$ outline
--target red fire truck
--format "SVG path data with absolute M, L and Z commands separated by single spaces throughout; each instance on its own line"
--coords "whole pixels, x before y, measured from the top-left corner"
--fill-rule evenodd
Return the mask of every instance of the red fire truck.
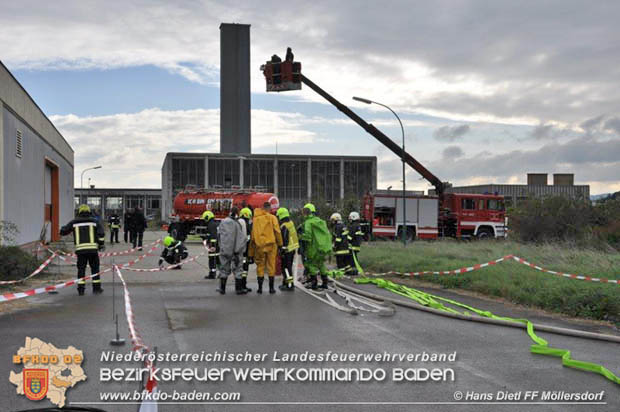
M 189 187 L 176 195 L 173 204 L 173 211 L 168 229 L 172 236 L 180 240 L 184 240 L 188 234 L 204 236 L 207 230 L 201 217 L 207 209 L 213 212 L 217 220 L 223 219 L 230 213 L 230 209 L 234 206 L 240 209 L 247 207 L 252 209 L 261 208 L 265 202 L 270 202 L 273 214 L 279 207 L 279 199 L 272 193 L 260 192 L 255 189 L 236 189 L 226 190 L 218 189 L 214 190 Z
M 416 238 L 423 239 L 435 239 L 441 236 L 461 238 L 488 238 L 493 237 L 500 238 L 506 236 L 504 205 L 503 196 L 474 194 L 444 193 L 442 197 L 407 194 L 405 198 L 405 214 L 407 221 L 403 226 L 403 194 L 396 191 L 379 191 L 375 193 L 368 193 L 363 199 L 361 215 L 362 219 L 362 227 L 375 238 L 402 238 L 402 229 L 406 226 L 406 236 L 410 241 Z
M 300 90 L 303 83 L 324 98 L 375 138 L 421 175 L 435 187 L 436 196 L 406 195 L 405 212 L 407 221 L 403 222 L 403 210 L 402 193 L 376 193 L 365 196 L 361 215 L 364 217 L 366 231 L 378 237 L 387 237 L 402 236 L 403 230 L 410 239 L 419 238 L 436 238 L 441 235 L 460 238 L 473 237 L 506 237 L 504 202 L 502 196 L 492 195 L 447 193 L 448 185 L 443 182 L 397 144 L 373 125 L 368 123 L 345 105 L 340 102 L 301 73 L 301 63 L 289 61 L 281 62 L 268 61 L 260 67 L 265 76 L 267 92 L 275 91 Z

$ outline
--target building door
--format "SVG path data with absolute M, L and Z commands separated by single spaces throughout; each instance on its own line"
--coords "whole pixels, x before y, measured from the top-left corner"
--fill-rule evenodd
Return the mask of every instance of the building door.
M 47 159 L 45 163 L 44 182 L 44 213 L 45 235 L 45 242 L 60 240 L 59 227 L 59 192 L 58 188 L 59 184 L 58 180 L 59 176 L 58 170 L 58 166 Z

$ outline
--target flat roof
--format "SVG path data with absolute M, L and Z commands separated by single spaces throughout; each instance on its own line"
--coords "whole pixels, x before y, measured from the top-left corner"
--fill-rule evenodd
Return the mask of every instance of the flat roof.
M 165 157 L 164 162 L 169 158 L 203 158 L 207 157 L 212 158 L 224 158 L 228 159 L 249 158 L 282 159 L 286 160 L 293 159 L 331 159 L 335 160 L 340 159 L 356 160 L 377 161 L 377 156 L 364 156 L 342 155 L 301 154 L 248 154 L 226 153 L 187 152 L 168 152 Z

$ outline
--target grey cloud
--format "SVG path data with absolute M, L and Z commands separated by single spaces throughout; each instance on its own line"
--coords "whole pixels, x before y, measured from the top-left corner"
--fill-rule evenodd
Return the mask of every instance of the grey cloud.
M 531 137 L 537 140 L 543 140 L 548 139 L 554 137 L 554 126 L 549 124 L 540 124 L 532 129 L 530 133 Z
M 603 120 L 605 116 L 601 115 L 596 117 L 588 119 L 580 124 L 580 127 L 587 132 L 592 132 L 590 131 L 598 130 L 603 121 Z
M 518 150 L 500 154 L 475 155 L 470 157 L 457 159 L 453 162 L 435 161 L 429 164 L 430 170 L 435 170 L 442 179 L 451 181 L 487 177 L 495 183 L 505 183 L 508 178 L 514 176 L 524 177 L 527 172 L 544 169 L 550 172 L 564 172 L 575 173 L 577 181 L 614 182 L 618 180 L 618 172 L 620 168 L 620 140 L 605 140 L 594 138 L 577 138 L 562 144 L 548 144 L 537 150 L 524 151 Z
M 433 132 L 433 136 L 438 140 L 443 141 L 454 141 L 462 137 L 470 131 L 470 126 L 466 124 L 455 126 L 443 126 L 437 129 Z
M 463 150 L 458 146 L 449 146 L 443 150 L 442 154 L 444 159 L 455 159 L 463 156 L 464 154 Z
M 503 118 L 524 117 L 572 123 L 604 113 L 620 113 L 620 41 L 620 27 L 617 23 L 620 2 L 580 2 L 563 0 L 506 2 L 436 0 L 431 2 L 415 2 L 415 11 L 408 0 L 364 3 L 364 7 L 352 7 L 350 2 L 292 1 L 286 9 L 274 0 L 265 0 L 259 9 L 250 3 L 209 1 L 197 2 L 142 1 L 124 2 L 111 0 L 100 5 L 75 1 L 62 2 L 62 8 L 40 7 L 39 1 L 25 0 L 21 2 L 3 2 L 0 6 L 0 26 L 13 28 L 4 32 L 3 58 L 14 67 L 44 67 L 54 61 L 94 66 L 154 64 L 185 74 L 188 78 L 199 77 L 201 70 L 212 72 L 218 65 L 219 38 L 216 26 L 222 21 L 234 21 L 252 24 L 253 51 L 281 47 L 283 37 L 311 73 L 314 62 L 327 62 L 333 67 L 346 67 L 352 74 L 359 69 L 371 74 L 367 81 L 386 79 L 396 84 L 408 78 L 405 72 L 416 63 L 428 68 L 435 78 L 449 84 L 470 78 L 490 88 L 490 93 L 479 94 L 453 90 L 402 100 L 401 110 L 433 109 L 456 114 L 488 114 Z M 38 55 L 29 56 L 25 51 L 38 46 Z
M 609 119 L 605 122 L 604 129 L 608 131 L 611 131 L 619 135 L 620 135 L 620 117 L 614 117 Z

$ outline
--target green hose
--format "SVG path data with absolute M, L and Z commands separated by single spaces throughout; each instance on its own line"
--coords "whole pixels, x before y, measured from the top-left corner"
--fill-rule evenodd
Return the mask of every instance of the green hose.
M 526 319 L 518 319 L 498 316 L 490 312 L 474 308 L 459 302 L 431 294 L 380 278 L 370 278 L 365 277 L 356 279 L 355 284 L 367 284 L 372 283 L 379 287 L 408 298 L 417 302 L 422 305 L 451 313 L 458 314 L 470 315 L 469 311 L 484 317 L 525 324 L 527 327 L 527 332 L 530 337 L 535 343 L 529 347 L 532 353 L 550 356 L 561 357 L 563 366 L 583 370 L 600 374 L 609 380 L 620 385 L 620 378 L 603 366 L 598 364 L 571 359 L 571 354 L 569 350 L 554 348 L 548 346 L 548 342 L 535 334 L 532 322 Z M 456 306 L 466 309 L 463 313 L 444 305 L 441 301 Z

